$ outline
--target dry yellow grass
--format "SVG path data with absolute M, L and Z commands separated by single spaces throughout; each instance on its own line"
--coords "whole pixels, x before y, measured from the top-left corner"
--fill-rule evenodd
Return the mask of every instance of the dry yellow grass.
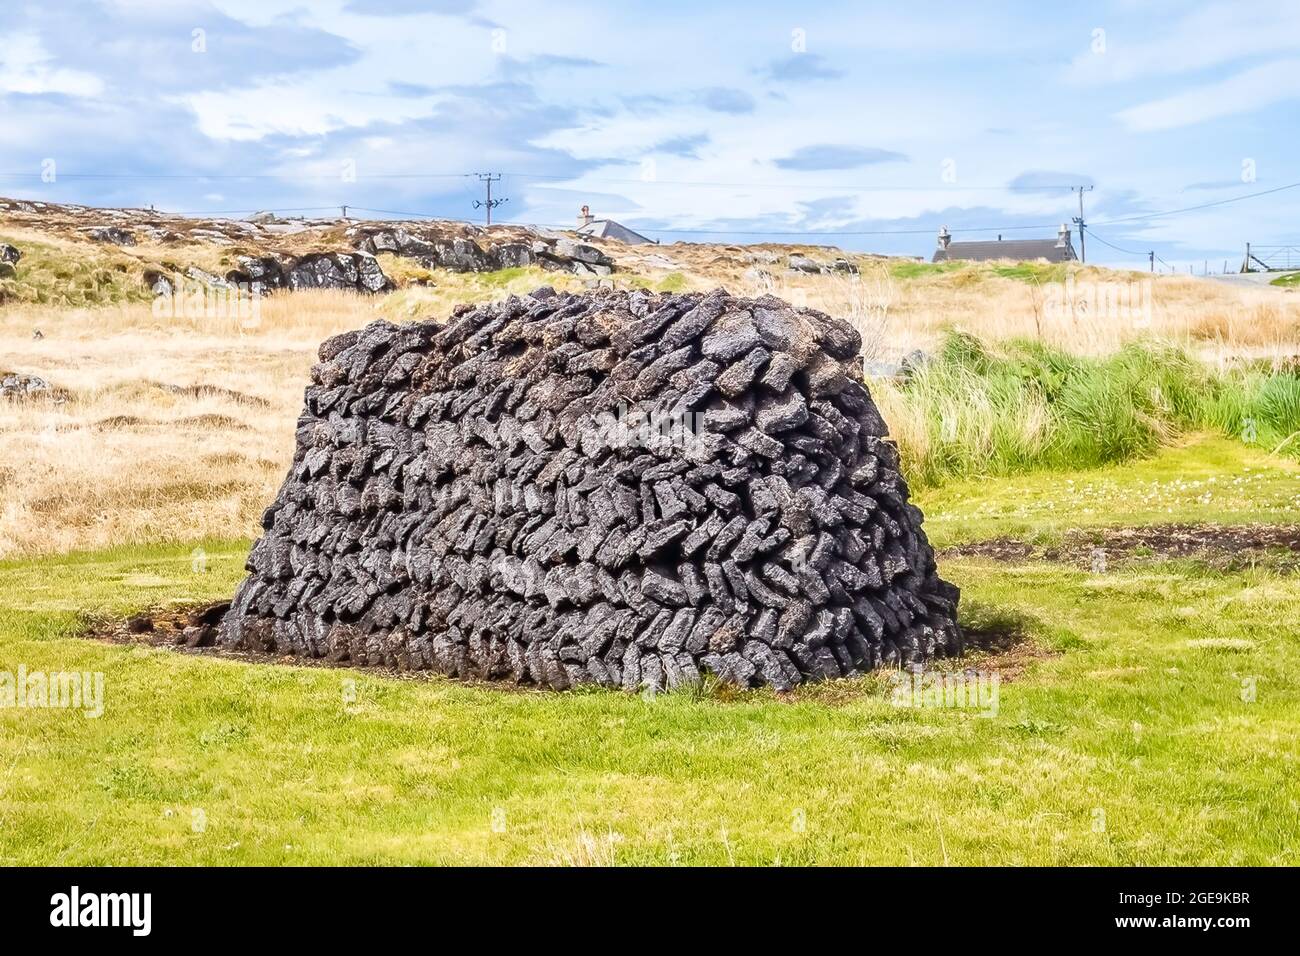
M 444 317 L 455 302 L 492 300 L 545 283 L 577 288 L 577 279 L 529 270 L 483 276 L 435 275 L 432 286 L 415 285 L 374 300 L 336 291 L 283 294 L 262 300 L 260 322 L 249 329 L 233 318 L 158 320 L 145 303 L 90 310 L 11 305 L 0 307 L 0 369 L 39 375 L 70 394 L 65 404 L 0 404 L 0 556 L 28 555 L 137 542 L 168 542 L 255 535 L 261 511 L 276 493 L 292 454 L 292 433 L 316 347 L 323 338 L 378 318 Z M 803 276 L 748 285 L 730 266 L 718 273 L 688 272 L 678 284 L 702 289 L 721 281 L 735 292 L 771 291 L 793 301 L 850 317 L 862 328 L 869 352 L 886 358 L 932 344 L 952 324 L 992 339 L 1014 336 L 1037 337 L 1078 352 L 1103 352 L 1136 335 L 1155 334 L 1184 342 L 1213 357 L 1248 351 L 1297 352 L 1298 300 L 1276 290 L 1241 289 L 1188 278 L 1158 278 L 1153 285 L 1152 321 L 1148 327 L 1067 313 L 1045 322 L 1041 286 L 974 272 L 894 279 L 889 264 L 863 259 L 861 277 Z M 911 429 L 904 409 L 882 388 L 880 395 L 887 419 L 903 442 L 926 441 L 922 428 Z M 1115 274 L 1079 269 L 1083 281 L 1112 281 Z M 650 273 L 651 285 L 671 272 Z
M 916 348 L 931 348 L 948 328 L 964 329 L 986 340 L 1033 339 L 1079 354 L 1103 355 L 1136 338 L 1152 336 L 1177 343 L 1210 361 L 1250 355 L 1294 355 L 1300 347 L 1300 297 L 1267 286 L 1243 287 L 1195 277 L 1121 273 L 1090 267 L 1070 267 L 1068 283 L 1040 283 L 1002 277 L 982 268 L 896 279 L 888 262 L 863 262 L 859 276 L 788 276 L 738 282 L 746 293 L 771 292 L 787 300 L 853 319 L 863 334 L 866 353 L 892 360 Z M 1129 297 L 1114 305 L 1116 295 Z
M 376 302 L 342 294 L 302 294 L 264 301 L 260 328 L 242 331 L 233 319 L 158 324 L 147 306 L 71 312 L 42 309 L 7 309 L 0 313 L 0 368 L 39 375 L 70 393 L 66 403 L 23 402 L 0 407 L 0 555 L 28 554 L 142 541 L 179 541 L 250 534 L 281 480 L 292 451 L 292 429 L 316 346 L 323 337 L 374 319 Z M 45 337 L 33 340 L 33 328 L 39 328 Z

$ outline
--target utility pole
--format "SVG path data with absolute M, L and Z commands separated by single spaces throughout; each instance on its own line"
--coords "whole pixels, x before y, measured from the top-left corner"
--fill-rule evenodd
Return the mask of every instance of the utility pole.
M 1086 264 L 1086 247 L 1085 236 L 1086 222 L 1084 216 L 1084 191 L 1092 191 L 1093 187 L 1080 185 L 1071 189 L 1079 194 L 1079 215 L 1073 218 L 1073 222 L 1079 227 L 1080 246 L 1080 262 Z
M 1154 269 L 1155 255 L 1154 250 L 1149 251 L 1150 272 L 1154 273 Z
M 492 183 L 501 181 L 501 173 L 476 173 L 478 179 L 486 184 L 486 200 L 475 200 L 473 204 L 476 209 L 482 207 L 486 209 L 486 225 L 490 226 L 492 221 L 492 210 L 503 203 L 508 202 L 508 198 L 502 198 L 492 199 Z
M 347 209 L 348 211 L 348 206 L 344 204 L 341 208 L 342 215 L 342 219 L 347 220 L 348 216 Z

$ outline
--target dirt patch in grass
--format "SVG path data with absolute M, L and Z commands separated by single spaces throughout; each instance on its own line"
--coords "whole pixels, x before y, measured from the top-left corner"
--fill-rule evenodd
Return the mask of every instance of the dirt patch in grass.
M 926 666 L 931 670 L 954 671 L 980 671 L 998 674 L 1001 682 L 1010 682 L 1019 679 L 1033 662 L 1059 656 L 1059 651 L 1052 650 L 1034 639 L 1034 635 L 1043 633 L 1043 623 L 1022 611 L 967 601 L 959 611 L 965 641 L 964 654 L 959 658 L 939 659 Z
M 997 538 L 946 548 L 937 553 L 939 557 L 979 557 L 1002 561 L 1039 560 L 1067 563 L 1093 569 L 1098 562 L 1187 559 L 1200 560 L 1219 570 L 1234 571 L 1263 564 L 1286 572 L 1300 570 L 1300 526 L 1255 525 L 1237 526 L 1186 524 L 1169 524 L 1124 528 L 1105 528 L 1071 531 L 1056 545 L 1039 545 L 1011 538 Z
M 1033 663 L 1059 656 L 1059 652 L 1043 647 L 1024 634 L 981 630 L 969 627 L 964 629 L 967 640 L 966 653 L 960 658 L 940 661 L 935 669 L 950 671 L 976 670 L 998 674 L 1000 682 L 1007 683 L 1018 680 Z
M 216 626 L 230 605 L 228 601 L 194 607 L 156 610 L 125 618 L 113 617 L 92 618 L 83 636 L 120 644 L 145 644 L 153 646 L 167 646 L 190 650 L 212 648 L 216 637 Z

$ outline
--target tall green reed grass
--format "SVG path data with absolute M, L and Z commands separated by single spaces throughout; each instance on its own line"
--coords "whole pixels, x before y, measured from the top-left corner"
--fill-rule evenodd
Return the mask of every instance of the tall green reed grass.
M 1177 347 L 1154 341 L 1136 342 L 1102 358 L 1073 355 L 1035 342 L 1014 342 L 993 348 L 967 333 L 952 332 L 932 360 L 911 371 L 906 380 L 870 382 L 898 442 L 909 480 L 917 486 L 936 485 L 955 478 L 1007 475 L 1037 469 L 1074 469 L 1098 466 L 1147 455 L 1188 431 L 1214 429 L 1270 451 L 1300 456 L 1300 372 L 1263 363 L 1244 364 L 1221 372 L 1210 368 Z

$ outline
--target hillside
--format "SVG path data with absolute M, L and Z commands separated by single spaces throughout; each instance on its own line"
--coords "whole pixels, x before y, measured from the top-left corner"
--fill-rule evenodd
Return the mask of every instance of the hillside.
M 737 294 L 776 293 L 790 301 L 851 318 L 862 330 L 869 358 L 894 362 L 915 348 L 930 349 L 951 326 L 991 339 L 1029 338 L 1083 353 L 1101 354 L 1129 340 L 1154 334 L 1179 341 L 1208 356 L 1291 355 L 1300 318 L 1300 302 L 1291 289 L 1210 282 L 1194 277 L 1031 263 L 926 263 L 906 258 L 850 253 L 819 245 L 680 243 L 639 247 L 601 238 L 575 242 L 574 234 L 510 225 L 482 227 L 462 222 L 280 218 L 267 214 L 246 219 L 202 219 L 131 209 L 111 209 L 0 199 L 0 239 L 21 253 L 17 263 L 0 269 L 0 306 L 6 319 L 21 315 L 48 324 L 51 309 L 148 306 L 158 292 L 195 284 L 210 288 L 241 282 L 260 290 L 330 288 L 386 292 L 369 307 L 390 318 L 437 317 L 459 301 L 479 301 L 548 283 L 564 290 L 603 285 L 675 291 L 706 290 L 720 285 Z M 379 273 L 369 289 L 354 263 L 370 264 Z M 268 267 L 277 281 L 264 281 Z

